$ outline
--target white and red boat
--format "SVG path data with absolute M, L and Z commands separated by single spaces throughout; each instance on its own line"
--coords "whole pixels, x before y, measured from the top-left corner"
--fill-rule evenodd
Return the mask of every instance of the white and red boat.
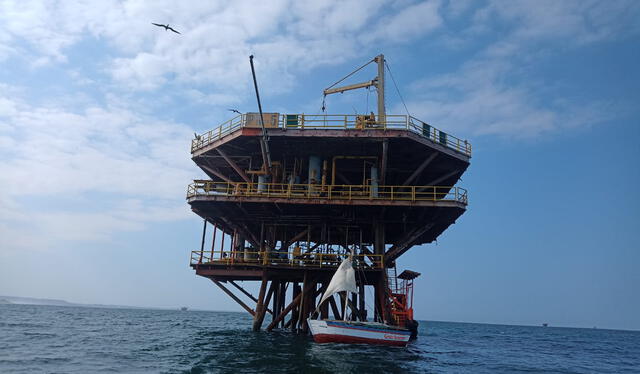
M 407 329 L 376 322 L 366 322 L 350 321 L 346 320 L 346 311 L 347 303 L 345 303 L 344 320 L 316 320 L 309 318 L 307 322 L 311 333 L 315 342 L 322 343 L 354 343 L 377 344 L 399 346 L 406 346 L 411 336 L 411 332 Z M 352 266 L 351 255 L 347 259 L 343 260 L 330 282 L 318 306 L 318 309 L 321 304 L 336 293 L 345 291 L 355 293 L 358 291 L 356 285 L 355 272 Z
M 315 341 L 319 343 L 353 343 L 376 344 L 399 346 L 406 346 L 411 335 L 409 330 L 374 322 L 339 321 L 335 320 L 312 320 L 308 320 L 309 327 Z

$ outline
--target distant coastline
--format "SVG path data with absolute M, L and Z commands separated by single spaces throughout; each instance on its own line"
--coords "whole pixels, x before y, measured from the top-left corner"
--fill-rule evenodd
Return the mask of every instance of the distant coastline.
M 168 310 L 180 310 L 181 307 L 177 307 L 173 308 L 169 307 L 143 307 L 123 305 L 94 304 L 74 303 L 59 299 L 37 298 L 28 297 L 6 296 L 0 296 L 0 305 L 8 305 L 12 304 L 19 305 L 37 305 L 56 306 L 79 307 L 110 308 L 108 309 L 145 309 Z
M 28 297 L 6 296 L 0 295 L 0 305 L 33 305 L 54 306 L 79 307 L 117 309 L 155 310 L 157 310 L 209 312 L 230 313 L 243 313 L 240 311 L 219 310 L 199 309 L 193 309 L 189 307 L 180 306 L 174 307 L 150 307 L 119 305 L 97 304 L 92 304 L 74 303 L 59 299 L 37 298 Z M 454 321 L 432 320 L 418 320 L 424 322 L 471 324 L 491 325 L 502 326 L 537 327 L 543 327 L 540 325 L 494 323 L 488 322 L 476 322 Z M 547 327 L 549 328 L 587 329 L 597 329 L 594 327 L 570 326 L 554 326 Z M 640 331 L 640 330 L 603 327 L 597 327 L 598 330 L 627 331 Z

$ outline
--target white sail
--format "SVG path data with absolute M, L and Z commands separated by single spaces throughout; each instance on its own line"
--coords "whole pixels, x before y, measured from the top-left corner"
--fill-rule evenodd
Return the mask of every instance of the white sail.
M 336 272 L 333 276 L 318 306 L 318 307 L 327 299 L 338 292 L 345 291 L 354 293 L 358 292 L 355 277 L 355 272 L 352 266 L 351 255 L 347 259 L 343 260 Z

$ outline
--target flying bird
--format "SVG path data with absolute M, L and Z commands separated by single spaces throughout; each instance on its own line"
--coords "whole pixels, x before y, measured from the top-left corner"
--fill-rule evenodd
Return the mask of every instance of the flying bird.
M 241 112 L 236 109 L 227 109 L 230 111 L 238 114 L 242 114 Z
M 165 32 L 166 31 L 170 30 L 174 32 L 174 33 L 181 34 L 181 33 L 171 27 L 167 24 L 167 25 L 162 24 L 152 23 L 154 25 L 165 28 Z

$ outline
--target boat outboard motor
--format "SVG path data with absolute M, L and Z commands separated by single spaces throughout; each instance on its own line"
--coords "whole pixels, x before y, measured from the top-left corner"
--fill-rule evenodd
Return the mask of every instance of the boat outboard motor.
M 405 326 L 411 333 L 410 340 L 416 340 L 418 335 L 418 328 L 419 324 L 416 320 L 410 319 L 412 320 L 408 320 L 405 322 Z

